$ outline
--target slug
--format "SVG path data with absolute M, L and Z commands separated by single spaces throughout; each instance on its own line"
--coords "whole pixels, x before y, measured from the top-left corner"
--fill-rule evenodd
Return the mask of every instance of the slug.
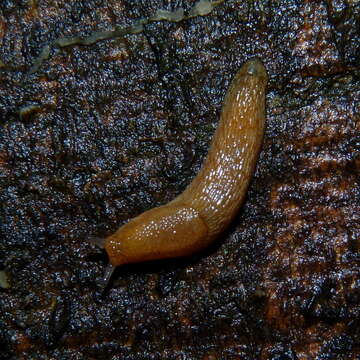
M 110 264 L 105 275 L 107 281 L 115 267 L 120 265 L 167 258 L 188 256 L 205 248 L 227 227 L 237 212 L 242 203 L 255 168 L 263 137 L 265 117 L 265 92 L 267 81 L 266 71 L 260 60 L 252 59 L 245 63 L 235 76 L 225 97 L 219 124 L 212 140 L 208 154 L 198 174 L 182 193 L 166 205 L 154 208 L 141 214 L 119 228 L 115 233 L 104 239 L 102 243 L 108 255 Z

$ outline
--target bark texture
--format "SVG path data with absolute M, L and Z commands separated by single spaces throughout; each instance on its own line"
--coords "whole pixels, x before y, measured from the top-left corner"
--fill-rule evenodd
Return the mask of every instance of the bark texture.
M 224 1 L 206 15 L 187 19 L 140 24 L 137 33 L 87 45 L 60 46 L 59 38 L 91 35 L 94 31 L 121 29 L 153 14 L 159 9 L 192 11 L 195 1 L 2 0 L 0 8 L 0 359 L 168 359 L 202 360 L 221 359 L 357 359 L 360 354 L 359 336 L 360 283 L 359 274 L 360 154 L 360 75 L 359 2 L 354 0 L 324 1 Z M 183 191 L 199 169 L 219 119 L 222 101 L 231 79 L 243 62 L 255 55 L 262 59 L 269 75 L 265 137 L 257 169 L 245 203 L 229 230 L 208 250 L 192 258 L 119 267 L 103 297 L 98 286 L 108 262 L 104 255 L 86 241 L 91 235 L 105 238 L 130 218 L 170 200 Z M 40 53 L 43 60 L 36 71 L 28 73 Z

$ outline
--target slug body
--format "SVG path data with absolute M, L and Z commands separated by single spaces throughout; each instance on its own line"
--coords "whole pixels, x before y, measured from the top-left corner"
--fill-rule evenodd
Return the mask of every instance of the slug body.
M 265 115 L 265 92 L 267 80 L 266 71 L 260 60 L 252 59 L 244 64 L 234 78 L 225 98 L 219 124 L 214 136 L 207 156 L 198 174 L 183 192 L 172 201 L 165 205 L 147 211 L 136 217 L 121 227 L 113 234 L 105 239 L 105 249 L 108 254 L 110 263 L 113 267 L 128 263 L 133 263 L 151 260 L 190 255 L 208 246 L 229 224 L 237 212 L 243 201 L 251 178 L 253 174 L 263 138 Z

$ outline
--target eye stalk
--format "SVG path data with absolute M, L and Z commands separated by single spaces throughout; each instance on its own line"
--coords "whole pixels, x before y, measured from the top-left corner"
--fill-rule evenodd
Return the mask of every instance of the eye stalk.
M 99 282 L 99 286 L 103 295 L 104 292 L 108 285 L 115 268 L 110 262 L 106 267 L 104 275 L 101 281 Z
M 105 238 L 102 238 L 94 236 L 89 236 L 91 237 L 87 238 L 88 243 L 92 244 L 101 249 L 104 249 L 105 247 Z

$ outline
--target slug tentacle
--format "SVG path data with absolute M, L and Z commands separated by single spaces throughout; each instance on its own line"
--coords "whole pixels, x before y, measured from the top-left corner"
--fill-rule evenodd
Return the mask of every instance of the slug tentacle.
M 105 238 L 102 238 L 94 236 L 91 236 L 87 238 L 87 242 L 94 245 L 99 248 L 102 249 L 106 248 L 105 247 Z
M 105 239 L 105 248 L 112 266 L 131 263 L 166 258 L 190 255 L 204 248 L 226 228 L 237 212 L 245 197 L 247 189 L 255 168 L 263 137 L 265 117 L 265 92 L 267 80 L 266 70 L 259 59 L 253 59 L 244 64 L 234 78 L 225 98 L 220 121 L 210 146 L 209 152 L 199 172 L 195 178 L 182 194 L 166 205 L 149 210 L 131 220 L 112 235 Z

